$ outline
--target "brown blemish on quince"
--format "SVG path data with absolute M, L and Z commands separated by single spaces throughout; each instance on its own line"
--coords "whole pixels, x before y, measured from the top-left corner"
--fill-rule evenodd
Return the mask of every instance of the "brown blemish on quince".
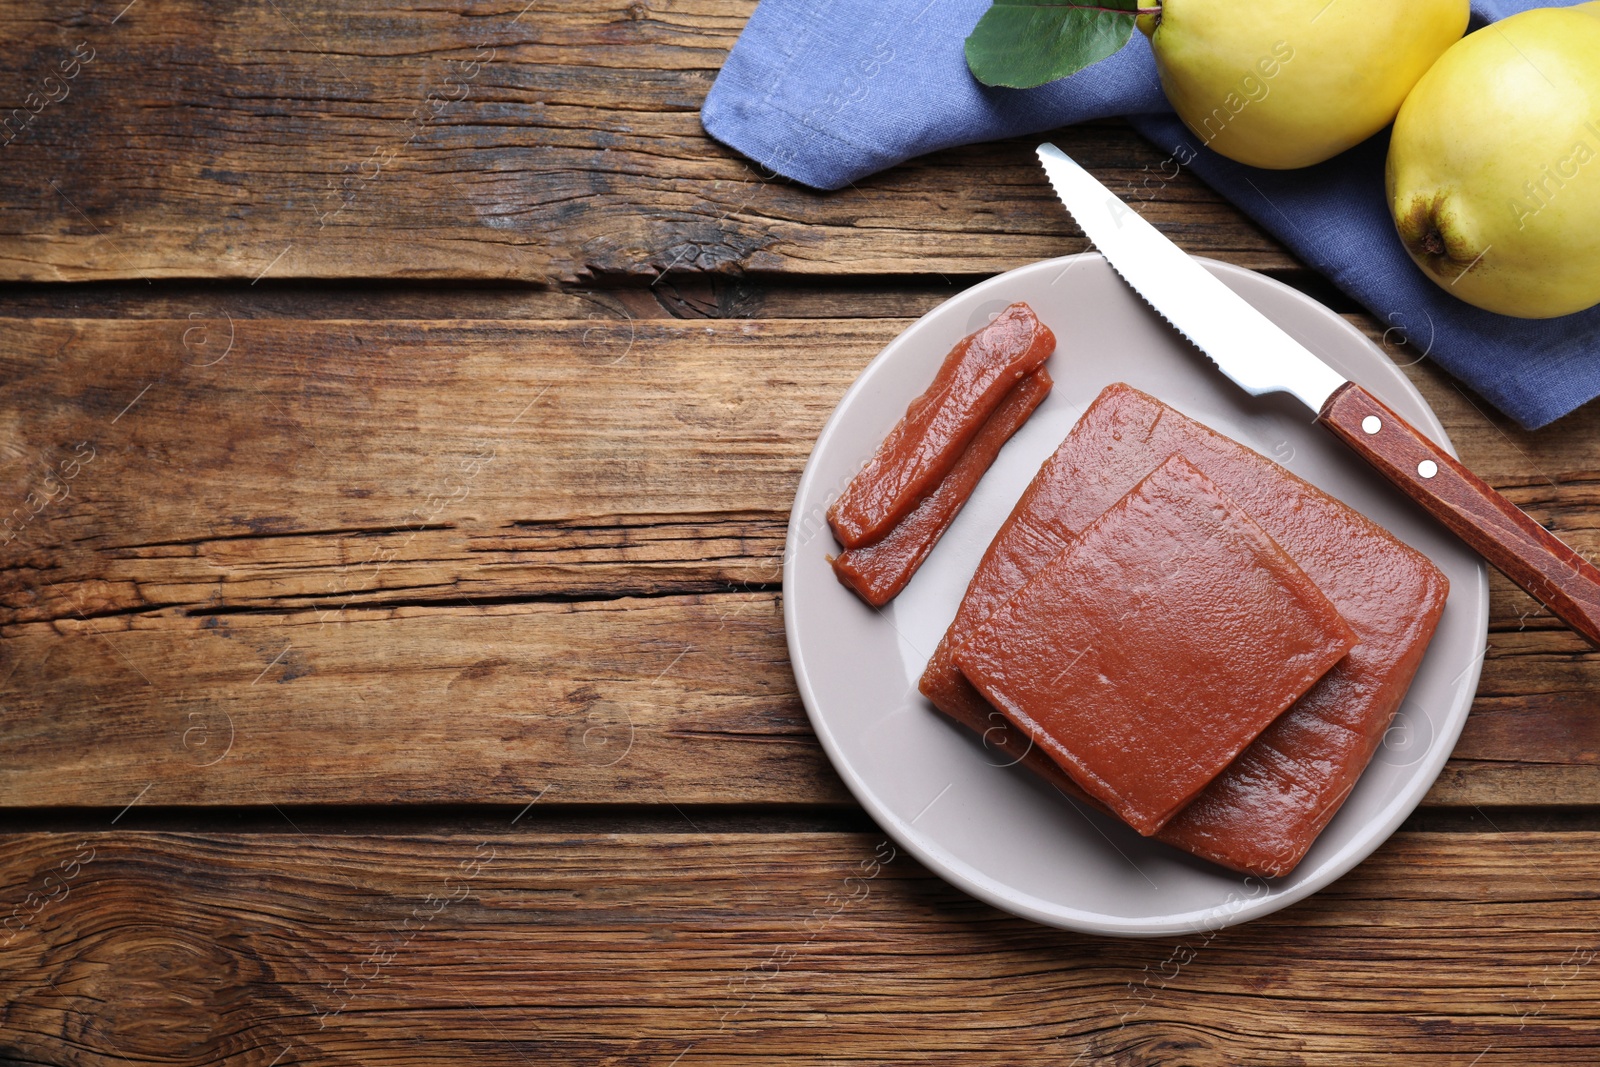
M 1445 194 L 1439 193 L 1431 198 L 1419 197 L 1413 198 L 1403 216 L 1399 227 L 1402 238 L 1408 249 L 1429 271 L 1442 277 L 1456 278 L 1476 265 L 1481 256 L 1457 255 L 1446 236 L 1455 220 L 1453 213 L 1447 209 Z

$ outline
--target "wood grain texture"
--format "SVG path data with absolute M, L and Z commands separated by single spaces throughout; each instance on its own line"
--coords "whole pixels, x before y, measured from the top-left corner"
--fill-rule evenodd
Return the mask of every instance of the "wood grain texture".
M 678 803 L 841 803 L 847 798 L 810 733 L 787 664 L 776 592 L 789 504 L 808 449 L 839 394 L 904 320 L 437 322 L 234 320 L 213 305 L 176 320 L 13 320 L 0 324 L 14 344 L 0 360 L 0 524 L 12 539 L 0 552 L 0 803 L 121 807 L 147 786 L 149 804 L 517 802 L 556 782 L 555 798 L 581 803 L 648 803 L 660 787 Z M 1523 594 L 1496 580 L 1492 638 L 1475 711 L 1431 802 L 1458 806 L 1600 803 L 1600 664 Z M 1600 437 L 1586 412 L 1538 436 L 1510 436 L 1427 369 L 1411 368 L 1470 464 L 1586 552 L 1600 546 L 1592 510 Z M 627 723 L 638 741 L 627 759 L 589 750 Z M 438 739 L 430 764 L 418 758 L 418 738 Z M 226 731 L 238 746 L 211 768 Z
M 844 1061 L 945 1064 L 1084 1063 L 1173 1067 L 1353 1065 L 1384 1061 L 1398 1048 L 1418 1064 L 1591 1064 L 1600 1050 L 1600 978 L 1596 978 L 1600 834 L 1400 834 L 1357 870 L 1307 902 L 1243 926 L 1142 942 L 1079 936 L 1008 917 L 950 888 L 875 834 L 587 835 L 501 832 L 394 837 L 295 834 L 13 834 L 0 851 L 0 897 L 14 917 L 0 944 L 0 1057 L 9 1061 L 267 1065 L 274 1062 L 669 1064 Z
M 613 318 L 549 322 L 231 320 L 215 301 L 177 320 L 0 319 L 10 344 L 0 359 L 0 478 L 0 623 L 197 605 L 277 608 L 567 592 L 574 596 L 696 591 L 774 581 L 790 501 L 805 457 L 834 404 L 869 358 L 908 324 L 903 320 L 678 321 Z M 1584 552 L 1600 550 L 1600 413 L 1582 412 L 1538 435 L 1515 433 L 1485 417 L 1435 370 L 1411 368 L 1469 466 Z M 1524 595 L 1498 584 L 1494 628 L 1524 631 L 1550 626 Z
M 67 620 L 18 628 L 5 641 L 8 677 L 0 694 L 5 765 L 0 770 L 0 801 L 8 805 L 218 805 L 406 803 L 526 803 L 537 797 L 563 804 L 847 803 L 848 798 L 811 732 L 793 689 L 775 594 L 717 595 L 469 607 L 348 609 L 334 617 L 315 612 Z
M 1145 942 L 1078 937 L 1000 915 L 890 849 L 844 791 L 805 721 L 785 653 L 778 585 L 789 504 L 815 434 L 860 367 L 910 320 L 992 272 L 1085 247 L 1038 174 L 1030 138 L 937 153 L 827 196 L 768 179 L 700 131 L 697 109 L 755 0 L 453 0 L 447 3 L 0 3 L 0 674 L 0 1064 L 577 1064 L 670 1067 L 767 1062 L 1353 1067 L 1406 1055 L 1424 1067 L 1600 1062 L 1600 840 L 1589 805 L 1600 805 L 1600 662 L 1523 592 L 1494 575 L 1490 648 L 1472 717 L 1425 810 L 1365 864 L 1303 904 L 1241 928 Z M 1533 435 L 1518 430 L 1420 358 L 1431 341 L 1352 313 L 1418 383 L 1472 468 L 1584 554 L 1600 551 L 1600 408 Z M 1160 153 L 1115 121 L 1049 135 L 1188 250 L 1267 271 L 1350 313 L 1352 304 L 1186 172 L 1166 180 Z
M 55 544 L 70 554 L 86 534 L 111 553 L 182 557 L 182 545 L 252 537 L 335 538 L 347 534 L 483 526 L 499 539 L 484 550 L 529 553 L 562 524 L 645 525 L 661 517 L 758 515 L 763 523 L 786 512 L 800 467 L 823 421 L 853 377 L 896 327 L 876 323 L 824 322 L 793 329 L 767 323 L 687 323 L 600 319 L 555 323 L 414 323 L 226 321 L 220 309 L 202 319 L 154 322 L 28 320 L 12 322 L 17 346 L 4 357 L 0 407 L 5 413 L 5 500 L 16 502 L 9 553 Z
M 0 9 L 8 37 L 8 75 L 0 86 L 0 115 L 17 114 L 0 176 L 0 278 L 62 281 L 117 278 L 404 277 L 548 280 L 605 275 L 748 271 L 829 274 L 985 273 L 1084 248 L 1084 242 L 1046 188 L 1026 140 L 943 152 L 827 196 L 765 179 L 753 166 L 702 133 L 697 109 L 754 4 L 749 0 L 608 0 L 583 6 L 560 0 L 360 4 L 353 0 L 218 8 L 200 0 L 136 5 L 122 14 L 80 1 L 49 7 L 8 0 Z M 1257 268 L 1293 266 L 1294 260 L 1250 222 L 1170 162 L 1120 123 L 1062 130 L 1058 141 L 1189 249 Z M 74 53 L 93 58 L 61 80 Z

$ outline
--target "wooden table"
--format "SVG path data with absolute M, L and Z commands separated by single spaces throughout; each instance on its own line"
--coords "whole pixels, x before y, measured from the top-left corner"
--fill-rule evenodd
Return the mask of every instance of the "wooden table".
M 887 843 L 836 778 L 808 727 L 784 652 L 778 566 L 796 477 L 823 420 L 865 362 L 912 319 L 982 276 L 1086 245 L 1048 193 L 1023 141 L 944 152 L 826 196 L 769 180 L 700 132 L 696 110 L 752 6 L 750 0 L 468 0 L 428 5 L 161 0 L 4 4 L 0 94 L 11 140 L 0 152 L 0 504 L 0 902 L 0 1063 L 549 1063 L 1372 1064 L 1405 1050 L 1425 1065 L 1600 1063 L 1600 660 L 1498 576 L 1483 680 L 1466 732 L 1425 804 L 1370 861 L 1306 903 L 1217 935 L 1140 942 L 1080 936 L 1013 919 L 953 890 Z M 1322 298 L 1383 343 L 1427 396 L 1470 465 L 1582 550 L 1600 550 L 1600 408 L 1524 434 L 1422 359 L 1428 338 L 1366 316 L 1188 174 L 1160 176 L 1161 154 L 1114 121 L 1052 135 L 1189 250 L 1263 271 Z

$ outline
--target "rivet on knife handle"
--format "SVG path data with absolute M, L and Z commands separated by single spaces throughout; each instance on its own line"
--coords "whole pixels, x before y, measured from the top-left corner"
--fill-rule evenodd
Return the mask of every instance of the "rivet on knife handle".
M 1486 559 L 1592 644 L 1600 648 L 1600 571 L 1361 387 L 1349 382 L 1330 395 L 1319 415 L 1319 420 Z

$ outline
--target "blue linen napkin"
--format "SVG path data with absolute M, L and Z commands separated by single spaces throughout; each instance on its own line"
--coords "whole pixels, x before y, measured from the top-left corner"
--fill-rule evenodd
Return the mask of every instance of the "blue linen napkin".
M 1268 171 L 1239 165 L 1202 147 L 1171 111 L 1162 93 L 1148 44 L 1140 33 L 1117 54 L 1062 81 L 1030 90 L 995 89 L 978 84 L 965 66 L 963 43 L 990 0 L 762 0 L 727 59 L 701 110 L 702 125 L 710 135 L 779 175 L 829 191 L 915 156 L 947 147 L 1039 132 L 1098 117 L 1127 116 L 1135 129 L 1171 155 L 1165 175 L 1182 163 L 1386 323 L 1394 340 L 1405 339 L 1528 429 L 1539 428 L 1600 394 L 1600 308 L 1551 320 L 1514 319 L 1479 310 L 1444 293 L 1412 263 L 1394 232 L 1383 192 L 1387 131 L 1323 164 L 1295 171 Z M 1474 27 L 1536 6 L 1564 6 L 1581 0 L 1473 0 Z

